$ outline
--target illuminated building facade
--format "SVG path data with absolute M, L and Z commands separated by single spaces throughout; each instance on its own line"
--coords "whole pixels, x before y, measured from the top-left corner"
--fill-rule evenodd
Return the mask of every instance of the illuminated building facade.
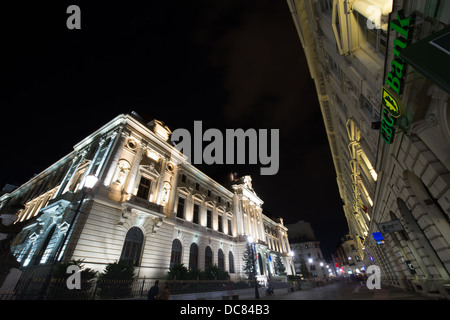
M 357 276 L 360 274 L 362 274 L 365 269 L 364 263 L 359 255 L 359 253 L 355 246 L 355 242 L 349 235 L 345 235 L 341 240 L 341 242 L 337 248 L 336 253 L 335 261 L 338 263 L 337 268 L 337 274 L 347 277 Z
M 281 220 L 276 222 L 263 215 L 262 207 L 263 201 L 256 195 L 248 175 L 233 181 L 231 189 L 218 183 L 186 161 L 186 157 L 175 148 L 170 140 L 171 131 L 162 122 L 155 120 L 148 123 L 134 113 L 127 115 L 120 115 L 76 145 L 72 152 L 15 190 L 2 195 L 0 199 L 0 214 L 15 213 L 18 222 L 26 222 L 25 226 L 12 245 L 12 250 L 24 272 L 44 266 L 55 257 L 61 262 L 82 259 L 85 266 L 100 271 L 109 263 L 123 259 L 134 265 L 137 277 L 162 278 L 171 266 L 180 263 L 191 269 L 203 269 L 214 264 L 228 272 L 233 280 L 244 278 L 242 258 L 248 236 L 253 236 L 257 257 L 256 261 L 258 276 L 261 281 L 274 274 L 273 261 L 268 260 L 269 255 L 280 255 L 289 275 L 292 269 L 286 228 Z M 85 191 L 85 181 L 94 175 L 98 180 L 91 190 Z
M 367 265 L 376 264 L 381 268 L 382 283 L 429 294 L 450 295 L 445 285 L 450 283 L 450 121 L 448 79 L 448 51 L 438 40 L 423 58 L 442 63 L 425 73 L 425 63 L 420 63 L 411 50 L 430 36 L 447 34 L 450 17 L 450 1 L 336 0 L 287 0 L 288 4 L 314 81 L 335 168 L 338 186 L 351 237 L 359 256 Z M 377 242 L 371 234 L 380 232 L 385 240 Z

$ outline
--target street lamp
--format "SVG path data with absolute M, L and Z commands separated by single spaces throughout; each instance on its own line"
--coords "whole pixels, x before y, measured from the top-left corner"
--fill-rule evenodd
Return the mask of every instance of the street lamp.
M 82 195 L 77 208 L 70 224 L 62 242 L 59 244 L 57 252 L 54 259 L 54 263 L 58 260 L 58 256 L 60 255 L 65 243 L 67 240 L 75 222 L 78 217 L 82 205 L 87 195 L 94 187 L 98 180 L 98 178 L 94 175 L 89 175 L 87 176 L 86 176 L 84 185 L 82 189 Z
M 247 241 L 249 242 L 251 250 L 252 261 L 254 277 L 255 298 L 255 299 L 259 299 L 260 298 L 258 289 L 258 285 L 256 275 L 255 255 L 255 254 L 253 250 L 253 246 L 254 240 L 252 236 L 251 235 L 247 237 Z
M 93 188 L 99 179 L 94 175 L 88 175 L 85 179 L 85 183 L 82 189 L 82 194 L 78 205 L 71 222 L 64 236 L 63 240 L 59 243 L 55 254 L 53 257 L 52 266 L 46 278 L 45 282 L 39 295 L 39 298 L 42 298 L 46 293 L 48 289 L 50 283 L 54 268 L 59 257 L 62 253 L 65 244 L 70 234 L 74 224 L 80 212 L 81 207 L 87 195 Z
M 95 185 L 97 183 L 98 179 L 95 175 L 88 175 L 85 180 L 85 184 L 84 185 L 83 191 L 86 191 L 92 189 Z

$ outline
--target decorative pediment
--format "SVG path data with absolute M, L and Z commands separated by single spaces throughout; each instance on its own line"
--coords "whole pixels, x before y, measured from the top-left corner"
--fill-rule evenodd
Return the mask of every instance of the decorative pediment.
M 178 187 L 177 189 L 178 193 L 182 194 L 186 196 L 190 194 L 191 193 L 188 188 L 184 187 Z
M 28 237 L 28 241 L 32 243 L 36 241 L 38 239 L 39 235 L 35 232 L 34 232 Z
M 203 195 L 199 193 L 195 193 L 197 194 L 193 194 L 193 198 L 194 202 L 195 200 L 201 202 L 203 202 L 206 197 Z
M 148 165 L 140 165 L 139 168 L 141 172 L 153 177 L 156 179 L 160 176 L 160 173 L 155 169 L 155 165 L 152 163 Z
M 205 203 L 206 207 L 211 206 L 211 207 L 215 207 L 215 202 L 210 200 L 209 200 L 205 201 Z
M 69 223 L 68 223 L 65 221 L 61 223 L 58 227 L 60 233 L 64 233 L 68 230 L 70 226 Z

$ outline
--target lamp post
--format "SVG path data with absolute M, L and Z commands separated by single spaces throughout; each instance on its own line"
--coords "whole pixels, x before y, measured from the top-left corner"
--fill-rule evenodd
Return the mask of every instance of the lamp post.
M 258 285 L 256 275 L 256 269 L 255 258 L 255 254 L 253 250 L 253 245 L 254 241 L 252 236 L 248 236 L 248 238 L 247 239 L 250 245 L 251 249 L 252 262 L 254 275 L 254 281 L 255 295 L 255 299 L 260 299 L 258 288 Z
M 94 175 L 88 175 L 85 180 L 85 183 L 82 189 L 82 194 L 78 205 L 76 209 L 71 222 L 64 236 L 63 240 L 59 243 L 55 254 L 52 259 L 52 264 L 40 293 L 38 299 L 42 299 L 47 292 L 52 276 L 54 268 L 58 260 L 58 258 L 61 254 L 65 244 L 66 243 L 71 232 L 74 224 L 80 212 L 83 203 L 87 195 L 93 188 L 99 179 Z
M 76 220 L 77 219 L 81 209 L 81 207 L 88 193 L 92 190 L 96 183 L 97 183 L 98 179 L 95 175 L 88 175 L 85 180 L 85 183 L 82 189 L 82 195 L 77 208 L 72 219 L 71 223 L 68 228 L 64 237 L 63 241 L 60 242 L 55 256 L 54 257 L 54 262 L 55 264 L 58 259 L 59 254 L 60 255 L 69 236 Z

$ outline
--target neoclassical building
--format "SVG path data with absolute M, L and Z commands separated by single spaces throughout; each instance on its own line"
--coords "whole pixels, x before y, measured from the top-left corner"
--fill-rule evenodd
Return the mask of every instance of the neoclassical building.
M 450 181 L 449 63 L 448 38 L 450 18 L 450 1 L 380 0 L 287 0 L 308 63 L 310 74 L 314 81 L 335 168 L 338 188 L 344 205 L 343 210 L 348 223 L 349 232 L 359 256 L 366 265 L 375 264 L 381 268 L 381 283 L 437 296 L 442 295 L 449 297 L 450 269 Z
M 202 269 L 213 263 L 228 272 L 233 280 L 244 278 L 242 259 L 248 236 L 253 237 L 257 254 L 256 260 L 258 276 L 261 281 L 274 274 L 273 257 L 279 254 L 289 275 L 293 269 L 286 227 L 281 220 L 274 221 L 263 214 L 263 202 L 253 190 L 250 175 L 230 181 L 231 188 L 218 183 L 189 163 L 184 155 L 177 150 L 170 141 L 171 130 L 161 122 L 156 120 L 147 123 L 135 113 L 120 115 L 75 145 L 72 152 L 13 191 L 3 194 L 0 199 L 0 214 L 15 214 L 18 222 L 25 222 L 25 227 L 15 239 L 11 248 L 21 265 L 23 276 L 31 275 L 31 270 L 43 269 L 54 260 L 65 261 L 82 259 L 85 266 L 102 272 L 107 263 L 124 260 L 134 264 L 137 277 L 160 278 L 176 263 L 183 263 L 187 268 Z M 98 179 L 92 190 L 86 188 L 86 183 L 92 176 Z

